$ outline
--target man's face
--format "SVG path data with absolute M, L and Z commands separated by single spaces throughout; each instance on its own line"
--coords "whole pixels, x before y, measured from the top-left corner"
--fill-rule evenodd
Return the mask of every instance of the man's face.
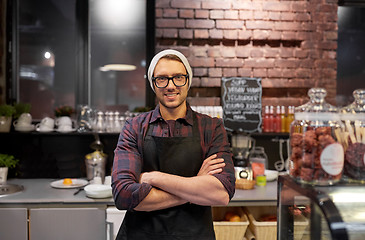
M 187 83 L 181 87 L 176 87 L 172 81 L 169 81 L 168 85 L 164 88 L 158 88 L 154 85 L 156 96 L 161 106 L 170 109 L 177 108 L 183 104 L 185 104 L 188 92 L 188 86 L 189 84 L 187 79 Z M 181 62 L 174 60 L 161 58 L 157 64 L 154 71 L 154 77 L 161 76 L 172 77 L 178 75 L 183 75 L 187 74 L 186 70 L 184 66 Z

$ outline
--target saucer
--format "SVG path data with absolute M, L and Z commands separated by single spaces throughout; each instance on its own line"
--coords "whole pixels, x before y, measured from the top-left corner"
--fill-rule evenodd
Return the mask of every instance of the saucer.
M 63 133 L 67 133 L 76 131 L 76 129 L 74 128 L 72 129 L 66 130 L 62 130 L 56 129 L 57 132 Z
M 35 129 L 35 125 L 31 124 L 33 125 L 23 126 L 18 126 L 14 127 L 16 131 L 22 132 L 26 132 L 33 131 Z
M 41 132 L 51 132 L 55 130 L 53 129 L 36 129 L 36 131 Z

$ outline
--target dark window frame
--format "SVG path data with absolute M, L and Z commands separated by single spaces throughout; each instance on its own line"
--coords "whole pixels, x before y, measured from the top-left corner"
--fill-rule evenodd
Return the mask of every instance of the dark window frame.
M 76 0 L 76 7 L 77 31 L 77 48 L 79 49 L 77 57 L 77 63 L 75 93 L 75 105 L 90 103 L 90 88 L 89 84 L 90 72 L 90 63 L 89 54 L 90 50 L 89 29 L 89 0 Z M 19 78 L 19 59 L 18 55 L 19 49 L 18 43 L 19 39 L 19 35 L 17 29 L 19 22 L 19 16 L 18 12 L 19 4 L 19 0 L 7 1 L 6 28 L 6 97 L 6 102 L 10 104 L 18 102 L 19 96 L 18 88 Z M 149 64 L 155 53 L 155 0 L 147 0 L 146 3 L 147 10 L 146 23 L 146 77 Z M 152 107 L 155 105 L 154 100 L 154 94 L 151 89 L 147 78 L 146 79 L 146 97 L 145 103 L 146 107 Z

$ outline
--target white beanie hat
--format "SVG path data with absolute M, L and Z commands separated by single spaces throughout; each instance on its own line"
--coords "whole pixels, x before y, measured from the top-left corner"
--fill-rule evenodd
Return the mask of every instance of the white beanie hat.
M 148 74 L 148 79 L 150 83 L 150 85 L 153 91 L 155 91 L 154 88 L 152 80 L 154 70 L 159 60 L 163 57 L 167 55 L 174 55 L 178 57 L 182 62 L 184 65 L 187 72 L 189 76 L 189 80 L 188 85 L 189 83 L 188 89 L 190 88 L 192 80 L 193 74 L 192 75 L 192 70 L 189 63 L 187 59 L 181 52 L 171 49 L 166 49 L 168 50 L 164 50 L 155 55 L 151 61 L 150 65 L 148 69 L 147 76 Z

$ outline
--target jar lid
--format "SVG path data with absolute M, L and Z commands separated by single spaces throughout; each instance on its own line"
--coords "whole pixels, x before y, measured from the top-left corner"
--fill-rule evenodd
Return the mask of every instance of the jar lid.
M 310 98 L 309 102 L 305 104 L 295 108 L 295 114 L 300 113 L 316 113 L 314 114 L 308 114 L 310 115 L 304 114 L 299 114 L 299 116 L 307 118 L 318 117 L 323 118 L 323 120 L 334 120 L 338 118 L 336 115 L 338 114 L 338 109 L 334 106 L 326 102 L 325 99 L 327 92 L 324 88 L 312 88 L 308 91 L 308 95 Z M 334 113 L 332 114 L 324 114 L 326 113 Z M 322 114 L 319 113 L 324 113 Z
M 342 108 L 341 107 L 340 113 L 341 111 L 343 117 L 347 118 L 352 118 L 351 119 L 345 119 L 348 120 L 352 120 L 352 119 L 353 118 L 349 116 L 352 114 L 357 116 L 354 117 L 355 120 L 361 120 L 357 118 L 359 117 L 363 120 L 362 115 L 364 115 L 365 113 L 365 89 L 356 89 L 353 93 L 354 98 L 354 102 L 349 105 Z

